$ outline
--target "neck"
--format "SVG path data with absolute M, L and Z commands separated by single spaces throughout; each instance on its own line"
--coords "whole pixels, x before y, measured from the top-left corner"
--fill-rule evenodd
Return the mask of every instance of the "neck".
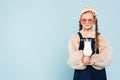
M 87 30 L 83 29 L 85 30 L 81 30 L 81 31 L 83 35 L 83 36 L 87 38 L 88 37 L 94 37 L 94 31 L 91 29 Z
M 82 31 L 87 34 L 92 33 L 94 31 L 91 29 L 83 29 Z

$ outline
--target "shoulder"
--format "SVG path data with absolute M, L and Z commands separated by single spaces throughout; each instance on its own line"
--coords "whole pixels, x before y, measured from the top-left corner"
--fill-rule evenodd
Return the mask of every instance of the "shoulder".
M 111 45 L 111 43 L 108 38 L 104 35 L 99 34 L 101 35 L 98 36 L 99 40 L 99 43 L 103 43 L 105 45 Z
M 100 39 L 98 40 L 105 40 L 106 38 L 103 34 L 99 34 L 98 38 Z
M 103 35 L 99 33 L 98 38 L 101 39 L 103 38 Z
M 72 34 L 69 40 L 73 40 L 71 41 L 75 40 L 80 41 L 80 38 L 78 33 L 73 33 L 75 34 Z

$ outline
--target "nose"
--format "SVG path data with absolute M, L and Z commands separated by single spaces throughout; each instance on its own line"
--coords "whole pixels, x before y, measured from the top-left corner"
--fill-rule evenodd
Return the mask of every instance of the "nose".
M 86 23 L 89 23 L 89 20 L 86 20 Z

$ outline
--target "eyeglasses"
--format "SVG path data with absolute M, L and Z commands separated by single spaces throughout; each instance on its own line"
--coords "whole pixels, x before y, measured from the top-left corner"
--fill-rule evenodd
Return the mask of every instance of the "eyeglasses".
M 86 22 L 90 24 L 91 24 L 95 21 L 92 19 L 83 19 L 82 18 L 81 23 L 85 24 Z

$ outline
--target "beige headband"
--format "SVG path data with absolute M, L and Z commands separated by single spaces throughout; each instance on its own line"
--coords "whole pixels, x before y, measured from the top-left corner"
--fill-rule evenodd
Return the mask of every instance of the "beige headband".
M 91 11 L 95 17 L 96 15 L 97 17 L 97 12 L 90 6 L 88 5 L 81 11 L 80 15 L 88 11 Z

